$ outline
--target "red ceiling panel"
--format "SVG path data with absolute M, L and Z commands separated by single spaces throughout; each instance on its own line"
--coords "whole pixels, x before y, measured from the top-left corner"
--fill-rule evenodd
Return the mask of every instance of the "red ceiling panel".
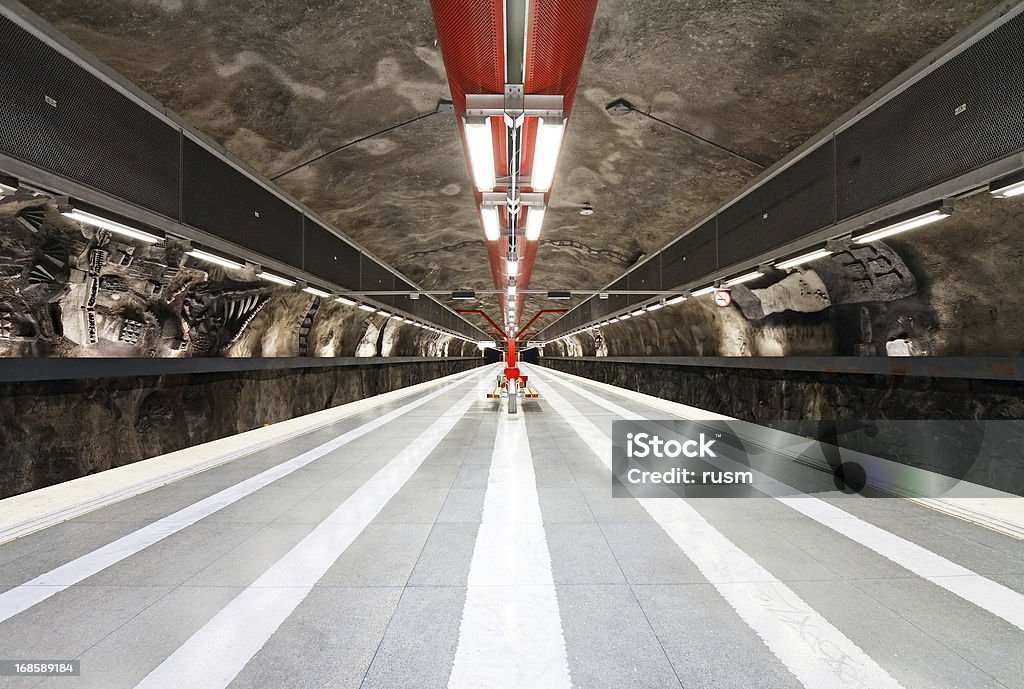
M 563 95 L 566 115 L 570 112 L 587 47 L 591 28 L 598 0 L 531 0 L 527 39 L 526 60 L 525 93 L 532 94 Z

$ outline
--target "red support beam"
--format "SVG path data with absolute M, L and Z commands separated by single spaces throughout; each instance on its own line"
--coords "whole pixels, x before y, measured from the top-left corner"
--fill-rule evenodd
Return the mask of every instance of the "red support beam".
M 456 309 L 456 312 L 462 314 L 478 314 L 487 320 L 490 324 L 499 334 L 502 339 L 508 340 L 510 339 L 506 332 L 493 321 L 487 313 L 480 309 Z

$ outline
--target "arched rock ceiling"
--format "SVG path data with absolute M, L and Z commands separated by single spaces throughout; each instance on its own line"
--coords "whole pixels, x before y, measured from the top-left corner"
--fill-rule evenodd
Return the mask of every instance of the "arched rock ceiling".
M 641 256 L 662 246 L 757 175 L 758 169 L 634 114 L 613 119 L 603 107 L 616 96 L 764 163 L 773 163 L 989 9 L 985 0 L 919 0 L 895 3 L 884 0 L 600 0 L 532 283 L 546 288 L 600 288 Z M 26 0 L 27 5 L 256 169 L 270 176 L 322 151 L 431 110 L 448 89 L 427 0 Z M 281 186 L 336 224 L 341 230 L 428 289 L 492 286 L 457 130 L 449 115 L 436 115 L 337 154 L 280 180 Z M 583 218 L 577 211 L 585 201 L 593 204 L 596 214 Z M 537 300 L 524 311 L 528 318 L 534 307 L 565 305 Z

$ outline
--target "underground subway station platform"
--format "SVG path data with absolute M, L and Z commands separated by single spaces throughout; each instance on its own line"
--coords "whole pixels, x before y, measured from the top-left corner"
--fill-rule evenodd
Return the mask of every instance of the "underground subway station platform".
M 0 689 L 1024 689 L 1024 1 L 955 0 L 0 0 Z

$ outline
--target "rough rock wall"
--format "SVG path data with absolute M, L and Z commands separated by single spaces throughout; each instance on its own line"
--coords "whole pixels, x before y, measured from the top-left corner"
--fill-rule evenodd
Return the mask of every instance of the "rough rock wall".
M 277 422 L 483 365 L 482 357 L 410 363 L 373 363 L 357 366 L 129 378 L 0 384 L 0 498 L 83 476 Z
M 475 356 L 476 345 L 302 292 L 298 287 L 279 286 L 259 278 L 252 267 L 233 269 L 219 267 L 188 256 L 186 245 L 171 238 L 151 245 L 62 217 L 53 199 L 24 195 L 0 197 L 0 357 L 216 357 Z
M 997 199 L 985 193 L 957 201 L 951 218 L 867 245 L 838 242 L 832 255 L 787 271 L 773 270 L 758 279 L 732 287 L 733 304 L 724 308 L 715 306 L 709 294 L 549 344 L 544 352 L 551 356 L 829 356 L 1018 356 L 1024 349 L 1024 301 L 1018 297 L 1024 254 L 1024 199 Z
M 543 365 L 569 373 L 744 420 L 758 422 L 792 419 L 845 420 L 882 419 L 1024 419 L 1024 382 L 922 377 L 777 371 L 733 368 L 696 367 L 546 358 L 540 359 Z

